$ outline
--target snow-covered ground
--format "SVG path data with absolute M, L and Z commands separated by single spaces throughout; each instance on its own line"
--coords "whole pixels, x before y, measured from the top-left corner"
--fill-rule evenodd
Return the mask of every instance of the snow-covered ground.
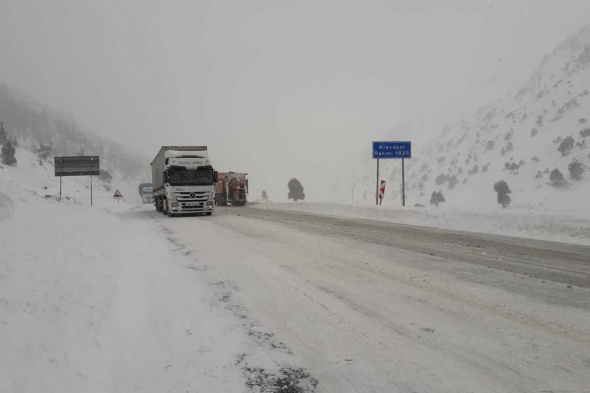
M 18 149 L 18 167 L 0 167 L 0 392 L 245 392 L 249 369 L 264 367 L 269 370 L 278 368 L 251 336 L 241 321 L 225 308 L 215 289 L 218 284 L 205 281 L 199 271 L 198 258 L 182 250 L 156 221 L 135 214 L 152 206 L 136 206 L 123 201 L 118 202 L 94 179 L 94 207 L 90 206 L 89 178 L 68 177 L 63 180 L 63 199 L 58 202 L 59 182 L 50 163 L 40 167 L 31 153 Z
M 590 245 L 590 203 L 576 208 L 551 208 L 519 206 L 514 206 L 504 210 L 498 205 L 491 208 L 472 208 L 448 207 L 442 204 L 437 208 L 433 206 L 419 207 L 382 205 L 323 203 L 308 203 L 299 201 L 295 203 L 253 203 L 248 206 L 262 209 L 295 211 L 394 222 L 398 223 L 433 227 L 529 238 L 579 244 Z
M 0 169 L 0 392 L 243 392 L 272 393 L 429 391 L 434 392 L 517 392 L 568 391 L 582 393 L 590 383 L 589 288 L 579 287 L 382 245 L 301 231 L 296 226 L 261 221 L 224 208 L 211 217 L 169 218 L 154 211 L 153 206 L 118 201 L 96 181 L 92 208 L 87 178 L 64 178 L 62 200 L 58 202 L 59 182 L 48 163 L 40 167 L 31 153 L 18 149 L 19 167 Z M 299 209 L 321 213 L 392 220 L 405 215 L 408 222 L 425 225 L 422 217 L 443 221 L 443 209 L 406 209 L 336 205 L 260 203 L 258 208 Z M 471 218 L 471 226 L 481 230 L 486 213 L 479 212 Z M 122 188 L 114 180 L 112 188 Z

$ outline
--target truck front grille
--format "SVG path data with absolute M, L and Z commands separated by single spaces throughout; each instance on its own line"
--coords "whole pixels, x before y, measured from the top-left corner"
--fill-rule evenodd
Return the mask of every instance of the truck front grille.
M 175 192 L 175 196 L 177 201 L 180 202 L 203 202 L 203 203 L 208 200 L 209 196 L 209 192 L 205 191 L 206 192 Z

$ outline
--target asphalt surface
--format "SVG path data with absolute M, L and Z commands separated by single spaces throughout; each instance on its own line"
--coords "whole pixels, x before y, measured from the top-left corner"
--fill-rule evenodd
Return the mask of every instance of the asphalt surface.
M 586 246 L 521 238 L 408 225 L 362 219 L 346 218 L 297 212 L 265 210 L 249 207 L 218 208 L 216 215 L 238 215 L 280 224 L 321 236 L 335 237 L 364 242 L 417 253 L 421 253 L 450 260 L 484 266 L 509 272 L 521 274 L 539 279 L 557 282 L 586 288 L 590 288 L 590 247 Z
M 590 318 L 589 247 L 396 224 L 386 222 L 283 211 L 231 206 L 217 209 L 213 216 L 181 219 L 160 219 L 166 233 L 185 255 L 193 256 L 190 269 L 210 285 L 218 304 L 231 312 L 275 361 L 295 361 L 319 381 L 318 392 L 435 392 L 526 393 L 555 392 L 590 393 Z

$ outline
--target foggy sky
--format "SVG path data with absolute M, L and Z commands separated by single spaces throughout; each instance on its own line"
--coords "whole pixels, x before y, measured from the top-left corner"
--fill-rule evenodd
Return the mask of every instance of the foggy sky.
M 310 200 L 330 199 L 330 181 L 351 170 L 372 140 L 381 139 L 398 123 L 421 121 L 424 126 L 423 135 L 399 135 L 399 139 L 421 141 L 440 130 L 445 121 L 453 120 L 506 91 L 516 90 L 526 81 L 542 57 L 561 41 L 590 22 L 590 1 L 580 0 L 521 0 L 491 1 L 461 0 L 383 0 L 265 1 L 129 0 L 0 0 L 0 82 L 24 90 L 49 106 L 71 113 L 84 127 L 122 143 L 148 157 L 146 167 L 161 145 L 185 144 L 208 145 L 215 169 L 250 172 L 253 200 L 266 188 L 272 200 L 286 200 L 288 179 L 299 177 Z

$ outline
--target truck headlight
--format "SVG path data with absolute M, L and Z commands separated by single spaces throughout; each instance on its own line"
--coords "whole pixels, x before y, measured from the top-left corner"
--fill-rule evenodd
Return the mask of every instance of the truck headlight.
M 213 207 L 214 203 L 213 201 L 207 201 L 206 203 L 206 207 Z
M 179 203 L 177 202 L 171 202 L 171 207 L 173 208 L 177 208 L 179 207 Z

